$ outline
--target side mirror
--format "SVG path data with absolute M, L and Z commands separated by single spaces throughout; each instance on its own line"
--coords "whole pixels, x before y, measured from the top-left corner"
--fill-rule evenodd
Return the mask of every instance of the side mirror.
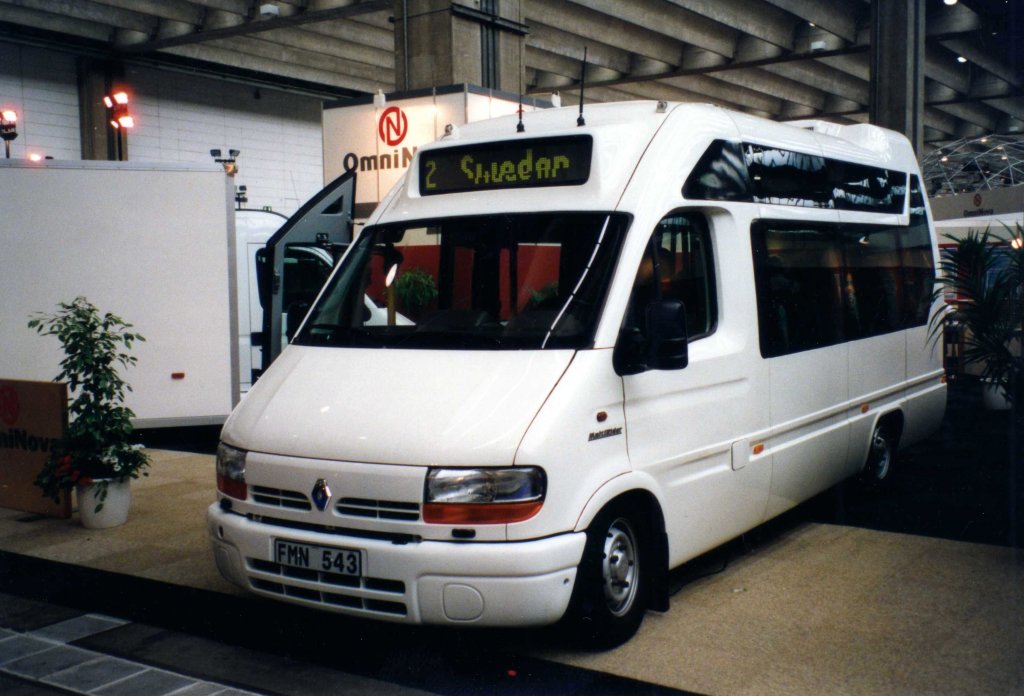
M 669 370 L 685 368 L 688 364 L 688 339 L 685 308 L 681 301 L 663 300 L 649 304 L 646 311 L 648 331 L 650 336 L 650 369 Z
M 270 303 L 271 287 L 270 283 L 273 272 L 266 247 L 259 248 L 255 255 L 255 265 L 258 293 L 257 293 L 261 308 L 266 309 Z
M 673 300 L 652 301 L 646 306 L 643 317 L 643 328 L 635 326 L 624 327 L 620 331 L 613 355 L 613 364 L 618 375 L 636 374 L 649 370 L 672 370 L 685 368 L 688 363 L 688 337 L 686 327 L 685 309 L 683 303 Z

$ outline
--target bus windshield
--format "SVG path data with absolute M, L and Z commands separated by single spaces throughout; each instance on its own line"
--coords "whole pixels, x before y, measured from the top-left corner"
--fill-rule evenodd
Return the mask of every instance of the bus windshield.
M 427 349 L 542 349 L 591 347 L 598 318 L 629 219 L 620 213 L 544 213 L 480 215 L 368 227 L 360 234 L 293 342 L 301 345 Z

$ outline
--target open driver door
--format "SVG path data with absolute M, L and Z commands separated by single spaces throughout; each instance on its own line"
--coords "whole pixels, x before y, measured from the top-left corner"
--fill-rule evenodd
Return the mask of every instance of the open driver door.
M 286 316 L 292 324 L 292 331 L 296 328 L 319 291 L 319 287 L 289 292 L 286 299 L 286 291 L 297 284 L 286 282 L 286 252 L 293 247 L 317 247 L 328 250 L 336 259 L 352 239 L 356 172 L 351 169 L 333 181 L 306 203 L 273 235 L 264 248 L 257 253 L 256 260 L 260 302 L 263 308 L 262 369 L 266 370 L 283 348 Z

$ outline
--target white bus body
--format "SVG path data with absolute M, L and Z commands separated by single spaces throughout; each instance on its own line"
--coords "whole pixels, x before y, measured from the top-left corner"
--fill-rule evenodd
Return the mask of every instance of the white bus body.
M 780 124 L 708 106 L 642 102 L 588 106 L 582 127 L 571 108 L 528 113 L 523 134 L 509 118 L 469 124 L 419 151 L 407 175 L 379 206 L 332 276 L 294 340 L 243 400 L 224 427 L 218 462 L 218 502 L 209 508 L 209 529 L 218 566 L 226 578 L 262 596 L 353 615 L 403 622 L 484 626 L 549 624 L 568 614 L 597 643 L 614 644 L 633 634 L 647 608 L 666 608 L 666 572 L 855 474 L 884 480 L 895 450 L 935 431 L 945 410 L 945 388 L 938 347 L 927 335 L 937 248 L 913 151 L 903 136 L 868 125 Z M 356 307 L 365 293 L 412 322 L 363 322 Z M 409 300 L 426 275 L 436 292 Z

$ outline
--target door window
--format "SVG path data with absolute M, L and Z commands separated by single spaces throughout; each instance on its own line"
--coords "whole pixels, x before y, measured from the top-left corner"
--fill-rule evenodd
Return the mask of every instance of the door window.
M 642 323 L 644 309 L 649 302 L 659 300 L 674 300 L 682 302 L 685 310 L 688 337 L 691 341 L 712 334 L 717 324 L 717 304 L 712 247 L 706 220 L 702 215 L 691 213 L 674 213 L 662 219 L 651 236 L 647 251 L 637 271 L 627 323 L 643 330 Z

